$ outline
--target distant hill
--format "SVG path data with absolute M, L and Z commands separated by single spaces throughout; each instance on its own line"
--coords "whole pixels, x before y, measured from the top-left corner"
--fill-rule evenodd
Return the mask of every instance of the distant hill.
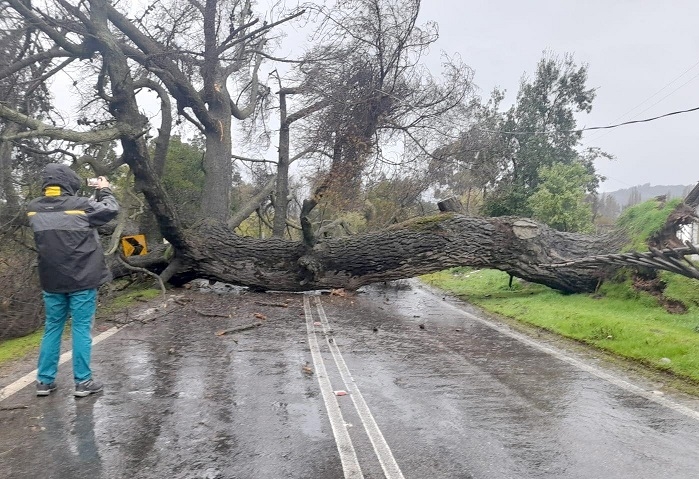
M 640 202 L 648 200 L 661 195 L 667 195 L 667 199 L 678 198 L 684 198 L 690 192 L 694 185 L 663 185 L 651 186 L 648 182 L 646 184 L 625 189 L 622 189 L 610 192 L 601 193 L 600 196 L 604 195 L 612 197 L 621 208 L 628 205 L 634 190 L 636 190 L 640 196 Z

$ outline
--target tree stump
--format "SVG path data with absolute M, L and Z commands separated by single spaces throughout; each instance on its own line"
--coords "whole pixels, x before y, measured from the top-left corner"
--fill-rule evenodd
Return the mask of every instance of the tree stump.
M 437 204 L 440 212 L 457 212 L 457 213 L 461 212 L 463 207 L 460 201 L 457 197 L 452 197 L 439 201 Z

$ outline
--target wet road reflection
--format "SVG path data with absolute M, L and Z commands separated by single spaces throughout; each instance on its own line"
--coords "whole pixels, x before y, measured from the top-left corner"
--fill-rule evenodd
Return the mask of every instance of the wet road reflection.
M 699 476 L 699 421 L 576 366 L 456 310 L 449 302 L 404 282 L 397 287 L 373 287 L 354 297 L 322 296 L 321 301 L 329 322 L 329 331 L 319 335 L 320 352 L 334 390 L 341 384 L 326 338 L 336 345 L 406 479 L 474 478 L 694 478 Z M 269 317 L 261 327 L 234 335 L 217 335 L 222 329 L 246 323 L 250 317 L 209 317 L 198 314 L 193 306 L 183 313 L 149 323 L 130 325 L 94 348 L 95 369 L 106 384 L 104 395 L 74 400 L 68 371 L 61 371 L 58 391 L 47 398 L 35 398 L 31 386 L 0 403 L 0 474 L 1 478 L 213 478 L 260 479 L 293 478 L 334 479 L 344 477 L 339 454 L 316 378 L 306 365 L 312 364 L 301 295 L 217 295 L 205 299 L 207 308 L 226 310 L 243 301 L 261 304 L 288 302 L 288 308 L 258 308 Z M 365 478 L 384 478 L 371 443 L 348 396 L 337 399 Z

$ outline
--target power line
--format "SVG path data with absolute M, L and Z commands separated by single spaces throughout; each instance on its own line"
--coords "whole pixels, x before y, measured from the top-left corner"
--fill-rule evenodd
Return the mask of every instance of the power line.
M 670 96 L 697 78 L 699 78 L 699 74 L 697 74 L 664 96 L 634 116 L 638 116 L 644 113 Z
M 632 124 L 650 122 L 663 118 L 676 115 L 697 111 L 699 110 L 699 106 L 690 109 L 675 111 L 657 116 L 639 120 L 633 120 L 611 125 L 587 127 L 579 129 L 567 130 L 543 131 L 504 131 L 473 128 L 476 130 L 491 133 L 511 134 L 515 135 L 532 134 L 549 134 L 572 133 L 578 133 L 586 131 L 610 129 Z
M 673 90 L 641 111 L 632 116 L 632 118 L 637 117 L 649 110 L 656 105 L 660 103 L 667 98 L 679 90 L 699 77 L 699 74 L 697 74 L 678 87 Z M 651 99 L 659 93 L 676 80 L 672 82 L 652 96 L 650 97 L 633 109 L 631 111 L 635 110 Z M 588 142 L 593 140 L 597 140 L 602 137 L 609 133 L 607 131 L 606 133 L 602 133 L 596 136 L 593 136 L 587 139 Z M 626 115 L 626 113 L 617 118 L 613 121 L 616 121 Z M 681 76 L 683 75 L 694 67 L 692 67 L 685 72 Z M 694 66 L 699 65 L 699 61 L 696 65 Z
M 615 122 L 620 120 L 627 115 L 631 113 L 658 95 L 697 66 L 699 65 L 699 61 L 698 61 L 660 89 L 637 105 L 611 121 Z M 696 78 L 696 75 L 688 81 L 681 85 L 677 88 L 656 102 L 651 107 L 669 96 Z M 633 116 L 637 116 L 646 111 L 649 107 Z

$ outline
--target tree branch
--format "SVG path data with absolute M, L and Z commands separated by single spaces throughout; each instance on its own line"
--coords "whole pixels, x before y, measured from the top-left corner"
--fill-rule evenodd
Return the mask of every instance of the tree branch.
M 72 57 L 71 53 L 66 50 L 56 46 L 49 50 L 32 55 L 19 60 L 14 61 L 6 68 L 0 72 L 0 78 L 5 78 L 31 65 L 48 59 L 64 57 Z
M 255 212 L 264 199 L 271 194 L 276 185 L 276 175 L 269 180 L 267 184 L 242 207 L 237 211 L 234 214 L 228 221 L 227 225 L 232 230 L 240 226 L 241 223 L 254 212 Z
M 14 9 L 32 25 L 39 29 L 47 35 L 58 45 L 73 55 L 83 58 L 88 58 L 94 50 L 88 48 L 84 44 L 76 44 L 69 41 L 64 33 L 58 31 L 53 28 L 29 8 L 27 6 L 23 0 L 6 0 Z
M 20 132 L 10 136 L 1 136 L 0 140 L 14 140 L 23 138 L 44 137 L 56 140 L 63 140 L 78 143 L 99 143 L 117 139 L 124 135 L 137 136 L 143 133 L 143 131 L 128 125 L 117 123 L 115 127 L 101 130 L 95 130 L 83 132 L 52 126 L 30 117 L 7 107 L 0 103 L 0 118 L 13 122 L 30 129 L 30 131 Z

